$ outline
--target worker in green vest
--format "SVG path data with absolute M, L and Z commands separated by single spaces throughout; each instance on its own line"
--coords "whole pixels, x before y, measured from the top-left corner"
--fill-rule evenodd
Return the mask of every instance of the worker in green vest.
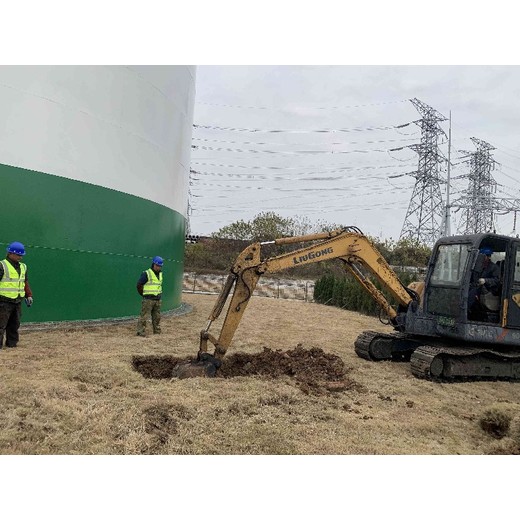
M 21 319 L 21 303 L 24 298 L 28 308 L 32 305 L 33 301 L 32 292 L 28 283 L 27 272 L 27 266 L 20 261 L 25 254 L 25 249 L 23 244 L 19 242 L 12 242 L 7 248 L 7 254 L 5 259 L 0 262 L 0 350 L 4 342 L 4 333 L 6 337 L 6 347 L 12 348 L 16 347 L 19 340 L 19 335 L 18 331 Z
M 162 285 L 163 277 L 162 273 L 163 259 L 159 256 L 154 256 L 151 267 L 142 273 L 137 283 L 137 291 L 143 297 L 140 315 L 138 320 L 137 329 L 137 336 L 146 336 L 146 328 L 147 318 L 151 315 L 152 326 L 154 334 L 161 334 L 160 324 L 161 314 Z

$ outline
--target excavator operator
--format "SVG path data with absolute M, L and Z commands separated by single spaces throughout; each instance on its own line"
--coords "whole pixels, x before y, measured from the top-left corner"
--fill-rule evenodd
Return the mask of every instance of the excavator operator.
M 468 306 L 468 310 L 470 319 L 474 319 L 480 321 L 488 321 L 486 318 L 486 309 L 482 299 L 483 294 L 491 293 L 495 296 L 499 296 L 500 290 L 500 268 L 490 259 L 494 251 L 489 247 L 482 247 L 480 252 L 484 257 L 480 271 L 477 275 L 478 277 L 477 285 L 470 288 Z

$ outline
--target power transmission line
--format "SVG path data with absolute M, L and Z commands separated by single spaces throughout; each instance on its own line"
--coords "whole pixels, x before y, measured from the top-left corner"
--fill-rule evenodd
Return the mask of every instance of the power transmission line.
M 406 98 L 405 100 L 401 100 L 385 102 L 361 104 L 355 105 L 343 105 L 323 107 L 324 106 L 319 107 L 305 106 L 306 109 L 311 110 L 336 110 L 357 108 L 361 108 L 373 106 L 379 106 L 407 102 Z M 200 101 L 197 101 L 196 104 L 199 105 L 211 106 L 227 108 L 246 109 L 269 110 L 279 111 L 281 109 L 276 107 L 260 106 L 242 105 L 226 104 L 212 103 Z
M 220 126 L 193 124 L 193 130 L 208 130 L 247 133 L 263 133 L 286 134 L 307 134 L 318 133 L 325 134 L 344 133 L 368 131 L 390 130 L 407 126 L 407 124 L 395 126 L 372 126 L 364 127 L 342 128 L 301 129 L 276 129 L 254 128 L 230 127 L 224 127 Z

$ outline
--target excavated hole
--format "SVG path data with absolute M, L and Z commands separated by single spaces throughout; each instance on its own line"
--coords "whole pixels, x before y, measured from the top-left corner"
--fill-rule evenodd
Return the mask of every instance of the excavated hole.
M 306 349 L 299 345 L 295 349 L 286 351 L 269 349 L 265 347 L 262 352 L 254 354 L 236 353 L 226 356 L 215 377 L 224 378 L 255 376 L 270 378 L 288 377 L 305 393 L 321 394 L 333 392 L 343 392 L 349 390 L 363 391 L 363 387 L 346 376 L 349 370 L 338 356 L 326 353 L 320 348 L 315 348 Z M 134 356 L 132 362 L 134 369 L 140 373 L 146 378 L 172 378 L 178 365 L 196 360 L 192 357 L 186 358 L 177 358 L 172 356 L 164 355 L 162 356 Z

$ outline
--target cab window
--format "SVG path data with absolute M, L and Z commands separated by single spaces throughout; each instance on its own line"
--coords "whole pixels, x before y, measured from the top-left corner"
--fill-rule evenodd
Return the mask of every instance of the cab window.
M 467 260 L 469 247 L 468 244 L 449 244 L 439 246 L 437 257 L 433 273 L 432 272 L 431 282 L 447 285 L 458 285 L 462 279 Z

